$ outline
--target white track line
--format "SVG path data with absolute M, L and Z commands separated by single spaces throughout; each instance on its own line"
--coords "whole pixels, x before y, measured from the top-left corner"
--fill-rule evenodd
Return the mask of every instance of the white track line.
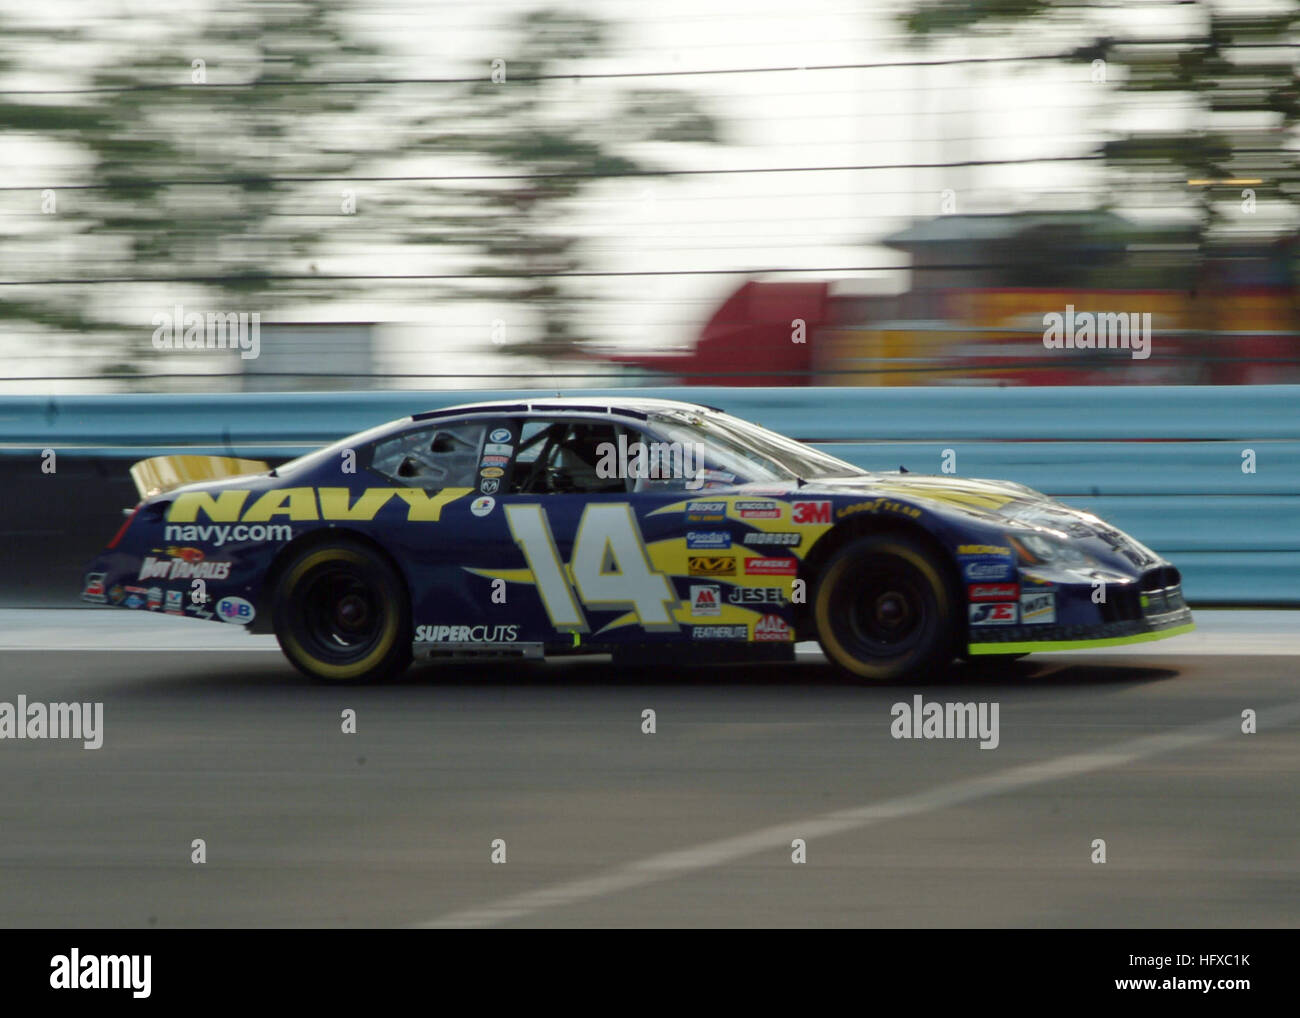
M 153 612 L 106 608 L 74 608 L 70 609 L 0 609 L 0 650 L 123 651 L 279 651 L 275 637 L 267 635 L 251 635 L 241 626 Z
M 525 918 L 550 908 L 567 906 L 730 863 L 762 853 L 788 854 L 792 840 L 827 837 L 889 821 L 919 815 L 1061 779 L 1108 769 L 1237 735 L 1241 736 L 1241 717 L 1235 717 L 1136 738 L 1097 750 L 1021 766 L 858 807 L 831 812 L 800 821 L 779 824 L 737 836 L 647 857 L 597 874 L 509 897 L 480 907 L 448 913 L 418 927 L 487 927 Z M 1261 734 L 1300 719 L 1300 700 L 1259 711 L 1258 723 Z
M 278 651 L 272 636 L 250 636 L 239 626 L 149 612 L 104 608 L 28 609 L 0 609 L 0 650 L 139 651 Z M 1277 610 L 1195 611 L 1198 630 L 1168 640 L 1072 652 L 1096 657 L 1231 655 L 1235 656 L 1300 655 L 1300 612 Z M 812 642 L 796 645 L 799 656 L 820 655 L 820 648 Z M 1048 657 L 1036 657 L 1035 661 L 1048 661 Z

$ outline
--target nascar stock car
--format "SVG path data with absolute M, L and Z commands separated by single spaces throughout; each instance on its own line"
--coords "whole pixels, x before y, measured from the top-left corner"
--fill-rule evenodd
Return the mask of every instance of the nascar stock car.
M 287 658 L 305 674 L 324 681 L 369 681 L 399 673 L 415 658 L 610 653 L 624 662 L 793 660 L 795 639 L 816 639 L 835 668 L 859 679 L 922 678 L 960 658 L 1016 656 L 1164 638 L 1193 629 L 1176 567 L 1097 517 L 1015 483 L 866 470 L 711 407 L 669 400 L 572 397 L 473 404 L 414 415 L 355 435 L 273 469 L 261 462 L 209 456 L 163 456 L 141 461 L 130 469 L 142 499 L 88 571 L 81 597 L 94 603 L 237 624 L 276 635 Z

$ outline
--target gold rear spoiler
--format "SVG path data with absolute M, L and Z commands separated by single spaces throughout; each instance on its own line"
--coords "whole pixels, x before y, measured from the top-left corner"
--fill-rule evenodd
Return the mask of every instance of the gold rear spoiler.
M 244 475 L 266 473 L 271 469 L 266 462 L 228 457 L 186 454 L 160 456 L 138 461 L 130 467 L 130 474 L 142 499 L 156 495 L 190 483 Z

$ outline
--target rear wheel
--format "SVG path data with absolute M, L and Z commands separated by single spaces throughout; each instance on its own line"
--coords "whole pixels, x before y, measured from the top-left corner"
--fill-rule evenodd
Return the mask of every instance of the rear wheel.
M 923 677 L 950 666 L 957 643 L 957 599 L 936 556 L 917 541 L 902 535 L 880 534 L 856 539 L 833 555 L 819 578 L 813 600 L 813 614 L 820 644 L 828 659 L 842 672 L 859 679 L 887 681 L 907 676 Z
M 402 673 L 411 661 L 411 626 L 409 602 L 402 579 L 388 562 L 360 542 L 342 540 L 304 549 L 290 560 L 280 575 L 273 596 L 273 620 L 276 637 L 289 662 L 311 678 L 327 683 L 372 682 Z

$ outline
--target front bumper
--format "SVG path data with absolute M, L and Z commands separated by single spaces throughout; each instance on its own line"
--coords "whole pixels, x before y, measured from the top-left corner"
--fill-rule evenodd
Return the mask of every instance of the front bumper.
M 1193 631 L 1196 625 L 1188 608 L 1168 613 L 1157 618 L 1105 623 L 1095 626 L 1018 626 L 1001 629 L 990 639 L 982 634 L 978 643 L 972 641 L 968 646 L 970 655 L 1013 654 L 1076 650 L 1154 641 Z
M 1075 621 L 1040 624 L 970 627 L 968 653 L 972 655 L 1020 654 L 1087 649 L 1160 640 L 1192 631 L 1196 625 L 1182 595 L 1180 577 L 1170 566 L 1147 570 L 1135 583 L 1112 589 L 1111 597 L 1102 605 L 1091 605 L 1091 585 L 1066 585 L 1051 587 L 1059 605 L 1067 606 L 1073 601 Z M 1095 621 L 1078 621 L 1080 610 L 1097 611 Z M 1039 588 L 1025 587 L 1029 592 Z

